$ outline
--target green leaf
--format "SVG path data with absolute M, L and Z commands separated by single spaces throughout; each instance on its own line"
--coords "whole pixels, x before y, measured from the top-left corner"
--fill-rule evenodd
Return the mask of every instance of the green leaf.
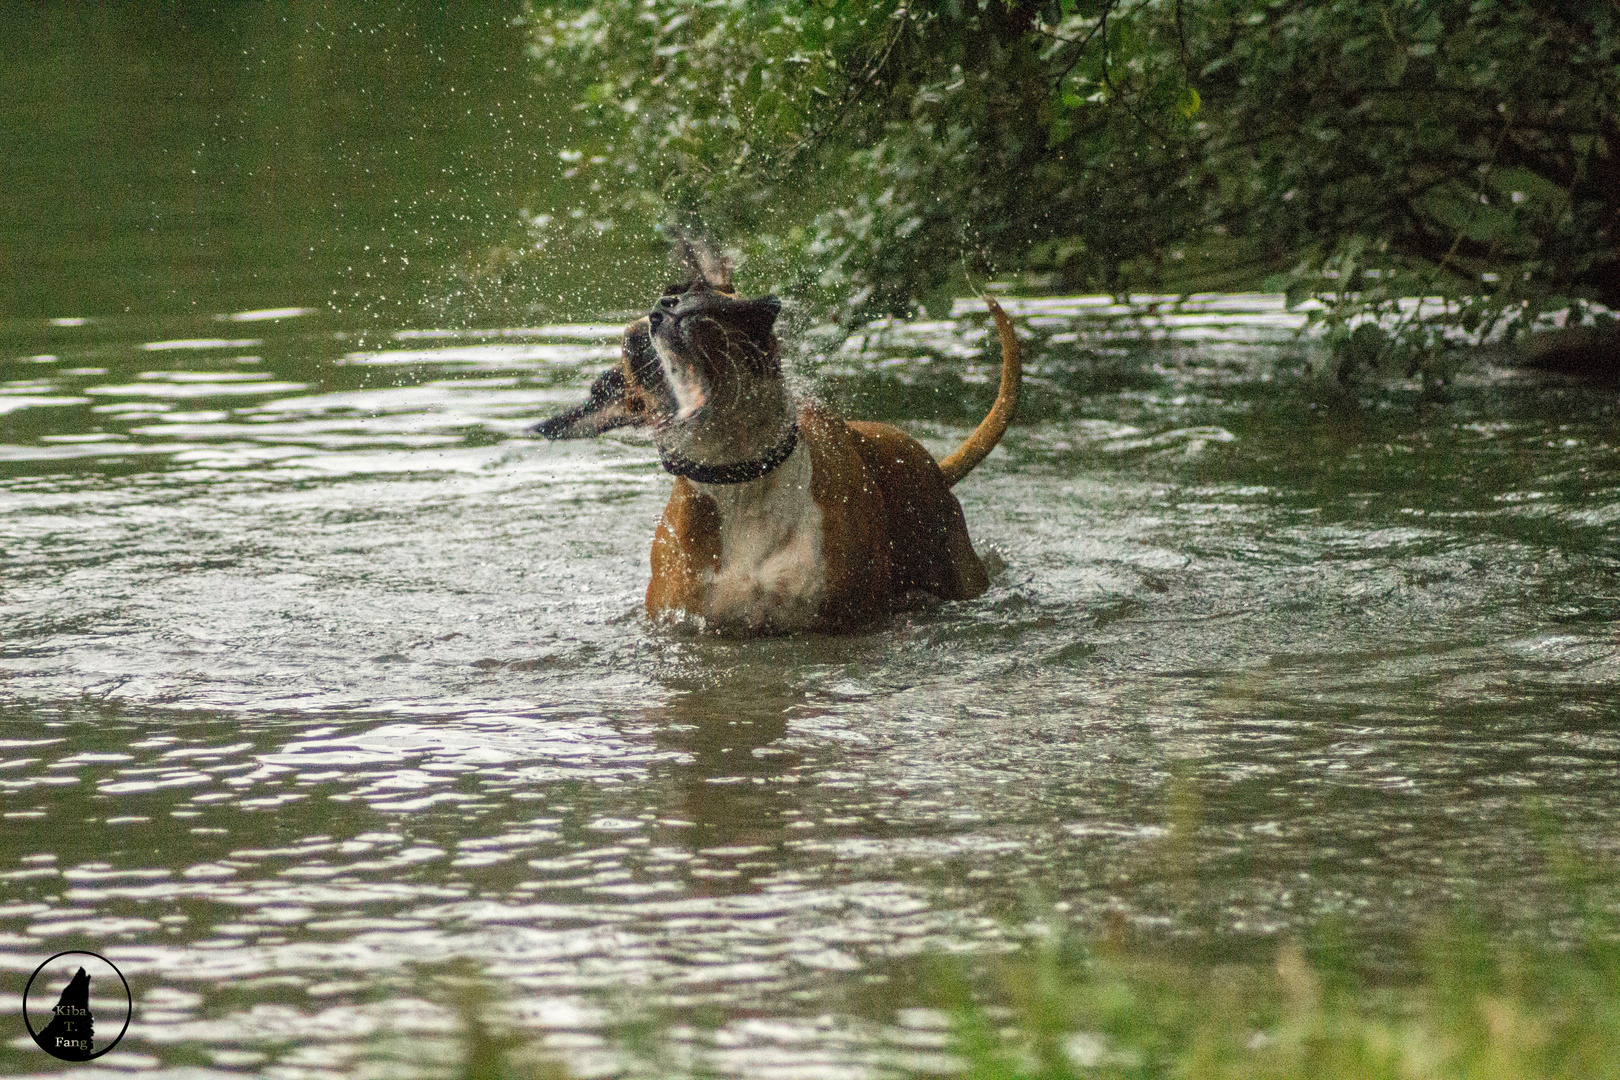
M 1201 96 L 1195 88 L 1188 86 L 1183 89 L 1177 99 L 1176 109 L 1180 116 L 1186 119 L 1190 119 L 1199 112 L 1202 106 Z
M 922 299 L 922 305 L 930 318 L 939 319 L 949 318 L 953 305 L 953 298 L 948 286 L 942 286 L 924 295 Z

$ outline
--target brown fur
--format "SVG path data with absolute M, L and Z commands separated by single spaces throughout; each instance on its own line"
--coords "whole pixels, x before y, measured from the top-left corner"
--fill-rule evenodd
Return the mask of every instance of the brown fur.
M 1016 410 L 1022 377 L 1021 352 L 1012 324 L 1002 309 L 993 299 L 986 298 L 986 303 L 996 325 L 1002 348 L 1003 360 L 998 395 L 990 411 L 962 446 L 938 464 L 948 486 L 954 486 L 984 459 L 1004 435 Z
M 671 495 L 656 531 L 651 552 L 652 575 L 644 602 L 649 612 L 672 611 L 698 612 L 702 593 L 702 574 L 719 570 L 721 555 L 719 514 L 714 500 L 700 493 L 693 483 L 677 476 Z
M 993 300 L 988 302 L 1003 346 L 1003 372 L 996 404 L 967 441 L 940 464 L 917 441 L 889 424 L 842 420 L 815 404 L 800 404 L 796 410 L 798 437 L 810 456 L 810 495 L 820 513 L 824 591 L 811 628 L 848 632 L 875 624 L 893 612 L 930 600 L 966 600 L 986 591 L 988 575 L 970 543 L 961 506 L 949 489 L 988 454 L 1006 430 L 1017 403 L 1021 373 L 1018 344 L 1006 315 Z M 682 613 L 705 617 L 706 579 L 722 570 L 722 523 L 719 503 L 696 484 L 678 475 L 653 541 L 646 607 L 650 614 Z M 538 429 L 549 437 L 579 437 L 626 424 L 657 426 L 673 423 L 675 398 L 667 385 L 657 384 L 648 318 L 627 327 L 622 362 L 596 381 L 587 404 L 549 420 Z M 702 280 L 669 289 L 652 316 L 651 334 L 656 335 L 661 320 L 680 310 L 677 299 L 717 290 L 709 276 L 723 276 L 726 299 L 708 315 L 694 315 L 695 342 L 714 332 L 740 370 L 758 368 L 754 352 L 774 360 L 776 343 L 767 318 L 751 339 L 736 329 L 737 346 L 714 319 L 761 320 L 730 288 L 728 265 L 701 265 Z M 699 346 L 694 358 L 710 391 L 726 377 L 715 346 Z M 768 623 L 747 629 L 793 629 Z M 752 375 L 778 379 L 780 375 L 754 370 Z M 770 484 L 775 473 L 749 483 Z M 695 266 L 703 261 L 688 252 L 687 261 Z

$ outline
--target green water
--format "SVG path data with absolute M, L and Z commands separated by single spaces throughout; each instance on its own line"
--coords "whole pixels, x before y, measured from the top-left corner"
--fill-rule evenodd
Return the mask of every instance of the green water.
M 1439 407 L 1400 387 L 1350 403 L 1298 377 L 1310 355 L 1278 297 L 1207 297 L 1142 325 L 1092 298 L 1009 299 L 1031 361 L 1024 422 L 959 490 L 974 540 L 997 567 L 990 593 L 856 637 L 721 641 L 650 625 L 639 612 L 649 541 L 668 486 L 645 442 L 533 443 L 522 429 L 577 396 L 613 355 L 632 279 L 610 253 L 547 253 L 527 275 L 487 274 L 494 249 L 522 243 L 518 211 L 566 213 L 546 142 L 560 124 L 523 66 L 521 29 L 494 15 L 232 7 L 216 15 L 1 7 L 0 321 L 0 969 L 10 994 L 48 954 L 76 947 L 108 955 L 130 979 L 137 1015 L 107 1064 L 313 1075 L 432 1072 L 455 1023 L 433 973 L 470 956 L 505 989 L 518 1022 L 588 1076 L 616 1068 L 614 1024 L 650 1012 L 727 1075 L 845 1076 L 880 1067 L 905 1046 L 918 956 L 1000 951 L 1036 916 L 1126 925 L 1195 954 L 1260 956 L 1329 915 L 1342 921 L 1369 969 L 1399 979 L 1413 932 L 1464 903 L 1504 933 L 1561 933 L 1571 914 L 1528 816 L 1547 809 L 1576 842 L 1613 854 L 1620 761 L 1620 465 L 1613 394 L 1530 379 L 1481 357 Z M 968 301 L 949 320 L 874 330 L 829 355 L 802 340 L 800 374 L 851 412 L 900 422 L 942 453 L 977 419 L 994 375 L 981 311 Z M 0 1047 L 5 1072 L 55 1072 L 51 1059 L 17 1040 Z

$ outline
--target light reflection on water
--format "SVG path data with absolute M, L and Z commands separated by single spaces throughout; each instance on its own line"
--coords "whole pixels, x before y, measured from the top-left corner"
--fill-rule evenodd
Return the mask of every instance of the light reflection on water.
M 1613 400 L 1481 367 L 1438 412 L 1397 392 L 1361 409 L 1276 383 L 1297 360 L 1296 318 L 1271 297 L 1210 298 L 1136 323 L 1090 298 L 1009 303 L 1029 339 L 1028 421 L 959 489 L 975 541 L 1001 565 L 985 598 L 901 619 L 868 636 L 724 642 L 649 624 L 639 612 L 648 545 L 668 485 L 646 443 L 632 438 L 540 445 L 519 436 L 616 354 L 616 324 L 395 334 L 356 342 L 325 314 L 244 320 L 254 338 L 219 335 L 213 320 L 12 326 L 0 341 L 0 964 L 24 973 L 51 951 L 93 947 L 131 979 L 138 1017 L 119 1053 L 125 1062 L 350 1074 L 395 1044 L 456 1029 L 421 972 L 473 956 L 580 1071 L 613 1067 L 608 1028 L 654 1005 L 720 1069 L 749 1075 L 838 1075 L 939 1049 L 907 973 L 916 956 L 1001 949 L 1044 904 L 1088 926 L 1116 914 L 1152 935 L 1215 951 L 1264 951 L 1327 913 L 1343 914 L 1368 951 L 1369 963 L 1397 963 L 1410 928 L 1458 900 L 1479 903 L 1508 925 L 1536 925 L 1566 915 L 1526 821 L 1527 806 L 1551 808 L 1578 839 L 1613 847 L 1620 512 Z M 900 418 L 938 453 L 982 411 L 995 369 L 976 302 L 949 321 L 884 327 L 802 372 L 860 414 Z M 1196 793 L 1190 838 L 1171 831 L 1172 791 Z M 39 1069 L 34 1051 L 8 1046 L 4 1062 Z M 409 1071 L 439 1051 L 399 1051 Z

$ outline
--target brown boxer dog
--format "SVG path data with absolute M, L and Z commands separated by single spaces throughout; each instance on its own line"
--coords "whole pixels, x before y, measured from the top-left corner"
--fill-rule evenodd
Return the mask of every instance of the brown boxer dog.
M 667 289 L 649 314 L 626 327 L 621 361 L 594 382 L 587 401 L 533 429 L 550 439 L 588 437 L 625 425 L 651 427 L 664 469 L 677 478 L 653 542 L 646 606 L 650 614 L 698 616 L 706 627 L 725 632 L 853 631 L 871 626 L 896 611 L 928 602 L 972 598 L 987 589 L 987 575 L 969 540 L 961 505 L 949 491 L 999 443 L 1017 406 L 1021 380 L 1020 348 L 1007 315 L 992 299 L 987 302 L 1003 347 L 999 393 L 989 413 L 960 448 L 937 464 L 921 444 L 891 425 L 840 419 L 816 403 L 796 401 L 783 376 L 774 324 L 781 305 L 774 296 L 748 300 L 732 289 L 730 268 L 708 252 L 685 245 L 691 279 Z

